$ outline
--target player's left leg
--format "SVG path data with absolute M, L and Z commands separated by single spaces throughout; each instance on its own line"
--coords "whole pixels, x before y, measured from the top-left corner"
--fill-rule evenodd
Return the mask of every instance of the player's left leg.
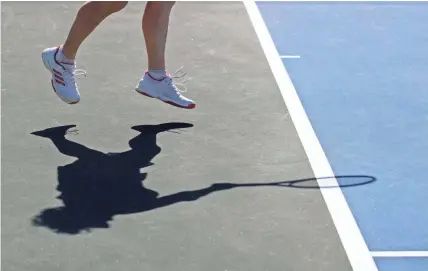
M 195 107 L 195 103 L 182 95 L 173 80 L 175 75 L 169 75 L 166 69 L 165 52 L 167 37 L 170 14 L 175 2 L 154 2 L 150 1 L 146 5 L 145 11 L 142 20 L 142 30 L 143 30 L 148 58 L 148 70 L 137 86 L 136 90 L 140 93 L 150 97 L 156 98 L 170 104 L 178 107 L 190 109 Z
M 53 47 L 45 49 L 42 54 L 42 59 L 45 66 L 51 74 L 51 84 L 56 94 L 64 101 L 69 104 L 74 104 L 80 102 L 80 93 L 76 81 L 76 76 L 80 71 L 76 68 L 75 57 L 82 43 L 96 28 L 100 24 L 109 16 L 123 9 L 127 5 L 127 1 L 90 1 L 83 4 L 79 9 L 66 39 L 63 45 Z

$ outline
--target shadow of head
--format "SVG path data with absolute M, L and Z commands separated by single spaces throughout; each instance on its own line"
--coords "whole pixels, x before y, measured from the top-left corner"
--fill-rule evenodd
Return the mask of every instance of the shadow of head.
M 97 228 L 109 228 L 109 223 L 112 219 L 111 214 L 93 213 L 90 212 L 86 213 L 81 210 L 77 211 L 70 208 L 66 206 L 57 207 L 46 209 L 32 219 L 32 225 L 40 227 L 47 227 L 53 231 L 57 233 L 73 234 L 77 234 L 83 232 L 91 232 L 92 229 Z

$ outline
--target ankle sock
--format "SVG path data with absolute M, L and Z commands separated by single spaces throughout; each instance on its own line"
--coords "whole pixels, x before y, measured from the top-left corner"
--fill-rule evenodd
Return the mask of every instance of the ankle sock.
M 60 62 L 62 62 L 66 64 L 73 64 L 75 63 L 75 59 L 68 58 L 64 56 L 62 51 L 62 47 L 61 45 L 57 55 L 57 60 Z
M 148 72 L 152 77 L 158 80 L 160 80 L 167 76 L 167 71 L 165 70 L 155 70 L 149 69 Z

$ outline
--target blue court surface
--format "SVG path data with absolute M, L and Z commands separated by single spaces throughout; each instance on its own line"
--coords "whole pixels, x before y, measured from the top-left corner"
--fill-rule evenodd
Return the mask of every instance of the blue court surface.
M 374 184 L 353 189 L 341 189 L 345 198 L 377 269 L 381 271 L 428 271 L 428 183 L 427 179 L 428 143 L 428 3 L 418 2 L 321 2 L 256 2 L 260 13 L 282 61 L 335 175 L 348 174 L 370 175 L 378 180 Z M 354 257 L 355 251 L 348 251 L 348 257 Z

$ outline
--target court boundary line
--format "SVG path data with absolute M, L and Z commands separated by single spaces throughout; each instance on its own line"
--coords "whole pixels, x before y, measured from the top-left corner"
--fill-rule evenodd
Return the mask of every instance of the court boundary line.
M 300 55 L 281 55 L 280 58 L 283 59 L 300 59 Z
M 373 257 L 386 257 L 390 258 L 395 257 L 428 257 L 428 251 L 371 251 L 372 258 Z
M 244 4 L 250 19 L 278 86 L 289 113 L 316 178 L 328 176 L 335 176 L 332 169 L 317 137 L 301 102 L 294 86 L 284 65 L 258 7 L 254 0 L 243 0 Z M 342 244 L 351 266 L 354 271 L 378 271 L 374 259 L 371 255 L 354 217 L 338 184 L 336 178 L 330 178 L 328 186 L 333 186 L 337 188 L 327 189 L 320 188 L 321 192 Z

